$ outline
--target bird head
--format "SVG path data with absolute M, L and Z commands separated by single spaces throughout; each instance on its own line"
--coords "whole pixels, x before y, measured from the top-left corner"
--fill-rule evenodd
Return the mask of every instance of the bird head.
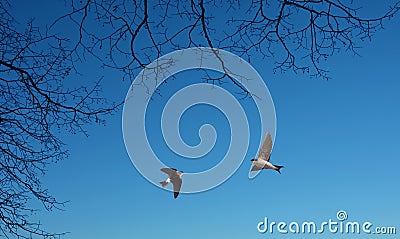
M 256 161 L 256 159 L 252 159 L 250 160 L 251 162 Z

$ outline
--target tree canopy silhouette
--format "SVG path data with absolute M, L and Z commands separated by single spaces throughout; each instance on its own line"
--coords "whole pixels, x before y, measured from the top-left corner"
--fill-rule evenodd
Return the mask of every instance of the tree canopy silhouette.
M 35 212 L 37 208 L 32 208 L 32 199 L 41 203 L 45 209 L 50 210 L 62 206 L 64 202 L 58 202 L 41 183 L 41 175 L 45 173 L 46 165 L 67 157 L 67 153 L 60 138 L 61 133 L 67 131 L 71 133 L 85 133 L 84 126 L 89 123 L 102 123 L 101 116 L 111 112 L 116 107 L 109 103 L 107 107 L 102 106 L 105 101 L 99 94 L 99 82 L 95 82 L 90 88 L 84 86 L 68 89 L 65 85 L 67 79 L 74 76 L 74 64 L 71 50 L 65 46 L 67 40 L 53 34 L 49 34 L 37 27 L 30 21 L 21 32 L 16 20 L 10 13 L 10 2 L 1 1 L 0 6 L 0 154 L 0 237 L 31 238 L 36 235 L 45 238 L 54 238 L 61 234 L 47 232 L 41 228 L 39 223 L 30 220 L 31 214 Z
M 68 79 L 79 76 L 78 64 L 84 65 L 88 56 L 97 60 L 100 66 L 122 72 L 125 78 L 133 79 L 141 69 L 157 58 L 174 50 L 200 46 L 227 50 L 251 61 L 268 57 L 275 60 L 274 72 L 295 71 L 326 79 L 330 78 L 324 61 L 341 50 L 356 54 L 360 41 L 368 40 L 390 20 L 399 11 L 400 3 L 395 0 L 382 15 L 365 16 L 360 9 L 364 2 L 337 0 L 272 0 L 247 1 L 229 0 L 223 1 L 211 0 L 181 1 L 177 0 L 139 1 L 113 0 L 64 0 L 66 14 L 56 19 L 48 26 L 36 26 L 33 21 L 22 27 L 17 22 L 11 11 L 12 1 L 0 1 L 0 152 L 0 236 L 27 238 L 34 236 L 53 239 L 60 234 L 48 232 L 38 223 L 30 221 L 30 215 L 36 210 L 28 205 L 31 199 L 40 201 L 47 210 L 62 206 L 43 186 L 40 179 L 48 164 L 65 158 L 67 154 L 58 132 L 65 130 L 71 133 L 84 132 L 85 124 L 102 123 L 101 116 L 114 110 L 116 105 L 106 103 L 100 92 L 101 82 L 94 80 L 93 85 L 70 88 L 65 86 Z M 60 27 L 73 23 L 69 28 L 77 30 L 68 32 L 59 31 Z M 228 78 L 232 83 L 240 87 L 234 79 Z M 217 84 L 222 78 L 213 79 Z
M 182 1 L 172 0 L 146 1 L 130 1 L 118 0 L 112 1 L 92 0 L 76 2 L 74 1 L 69 5 L 72 11 L 56 20 L 55 27 L 59 21 L 71 21 L 79 30 L 79 39 L 75 46 L 77 50 L 94 55 L 106 66 L 122 71 L 130 78 L 134 77 L 138 68 L 142 68 L 158 57 L 173 50 L 201 46 L 226 50 L 245 58 L 249 61 L 270 57 L 275 60 L 274 71 L 284 72 L 290 70 L 328 79 L 329 75 L 322 62 L 339 51 L 348 51 L 352 54 L 356 54 L 361 41 L 370 40 L 374 33 L 383 28 L 385 21 L 390 19 L 399 11 L 400 5 L 397 0 L 382 15 L 369 16 L 365 11 L 361 12 L 363 3 L 350 0 L 306 0 L 240 1 L 234 0 L 222 1 L 214 0 Z M 368 13 L 373 12 L 370 8 Z

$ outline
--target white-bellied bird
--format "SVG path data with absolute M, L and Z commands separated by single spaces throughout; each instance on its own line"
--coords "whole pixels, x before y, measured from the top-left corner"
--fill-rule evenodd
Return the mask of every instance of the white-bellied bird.
M 182 183 L 182 179 L 183 171 L 177 171 L 177 169 L 171 168 L 162 168 L 161 171 L 167 174 L 168 174 L 168 178 L 164 181 L 160 182 L 160 183 L 164 189 L 170 181 L 173 184 L 174 198 L 178 198 L 177 197 L 179 194 L 181 187 Z
M 270 160 L 271 153 L 272 147 L 272 139 L 270 133 L 271 132 L 267 132 L 262 146 L 256 159 L 251 159 L 252 164 L 253 162 L 253 168 L 252 166 L 251 171 L 258 171 L 264 169 L 271 169 L 275 170 L 280 173 L 280 169 L 284 167 L 285 166 L 281 166 L 275 165 L 269 162 Z

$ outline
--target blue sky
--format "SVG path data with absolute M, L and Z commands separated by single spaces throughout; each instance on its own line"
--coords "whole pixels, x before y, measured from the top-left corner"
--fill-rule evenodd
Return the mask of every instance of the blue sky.
M 248 156 L 235 174 L 220 186 L 205 192 L 193 194 L 182 194 L 175 201 L 171 193 L 154 186 L 141 176 L 132 164 L 126 151 L 122 135 L 122 111 L 110 116 L 105 127 L 89 126 L 90 138 L 79 135 L 64 136 L 70 152 L 69 159 L 50 166 L 43 182 L 60 201 L 68 201 L 64 211 L 40 212 L 36 216 L 48 230 L 71 232 L 63 238 L 172 238 L 177 234 L 186 238 L 304 238 L 308 235 L 259 234 L 256 229 L 257 223 L 266 217 L 276 221 L 295 221 L 314 220 L 318 222 L 336 217 L 337 210 L 346 210 L 351 220 L 370 221 L 377 225 L 396 226 L 400 234 L 400 196 L 398 189 L 400 160 L 398 150 L 400 143 L 400 105 L 399 58 L 400 19 L 399 15 L 386 25 L 386 30 L 377 33 L 371 42 L 364 43 L 360 58 L 345 53 L 331 58 L 328 63 L 332 79 L 328 81 L 289 74 L 274 74 L 263 66 L 273 64 L 271 59 L 251 63 L 264 79 L 274 100 L 277 117 L 277 135 L 271 159 L 273 163 L 285 165 L 281 175 L 273 171 L 265 171 L 252 180 L 247 178 L 251 158 L 257 155 L 259 134 L 252 135 Z M 218 141 L 211 158 L 201 159 L 197 168 L 215 164 L 219 155 L 226 147 L 227 124 L 225 119 L 219 120 L 209 116 L 220 115 L 215 109 L 199 106 L 202 113 L 193 108 L 184 117 L 181 125 L 184 139 L 191 145 L 198 141 L 197 128 L 204 122 L 213 124 L 222 140 Z M 118 78 L 106 72 L 104 93 L 112 98 L 124 98 L 129 86 L 126 82 L 122 83 Z M 164 96 L 154 101 L 166 102 L 168 95 L 186 84 L 179 79 L 163 86 Z M 172 161 L 173 154 L 158 149 L 158 155 Z M 159 127 L 151 127 L 147 131 L 155 137 L 160 134 Z M 242 100 L 243 105 L 250 107 L 250 115 L 254 110 L 251 101 Z M 87 69 L 87 76 L 97 69 Z M 337 237 L 326 233 L 323 238 Z

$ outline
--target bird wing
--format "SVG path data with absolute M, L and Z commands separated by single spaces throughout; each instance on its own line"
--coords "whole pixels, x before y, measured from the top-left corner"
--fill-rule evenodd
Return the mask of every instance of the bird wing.
M 272 139 L 270 133 L 271 132 L 267 132 L 267 133 L 264 140 L 263 144 L 259 152 L 258 158 L 268 161 L 269 161 L 270 157 L 270 155 L 272 148 Z
M 173 168 L 162 168 L 161 171 L 169 175 L 170 178 L 174 176 L 176 176 L 177 172 L 177 170 Z
M 181 187 L 182 183 L 182 179 L 178 176 L 178 177 L 171 178 L 171 183 L 173 184 L 174 194 L 174 198 L 178 198 L 177 197 L 179 194 Z
M 253 165 L 253 168 L 252 166 L 251 171 L 258 171 L 263 169 L 264 168 L 257 165 Z

